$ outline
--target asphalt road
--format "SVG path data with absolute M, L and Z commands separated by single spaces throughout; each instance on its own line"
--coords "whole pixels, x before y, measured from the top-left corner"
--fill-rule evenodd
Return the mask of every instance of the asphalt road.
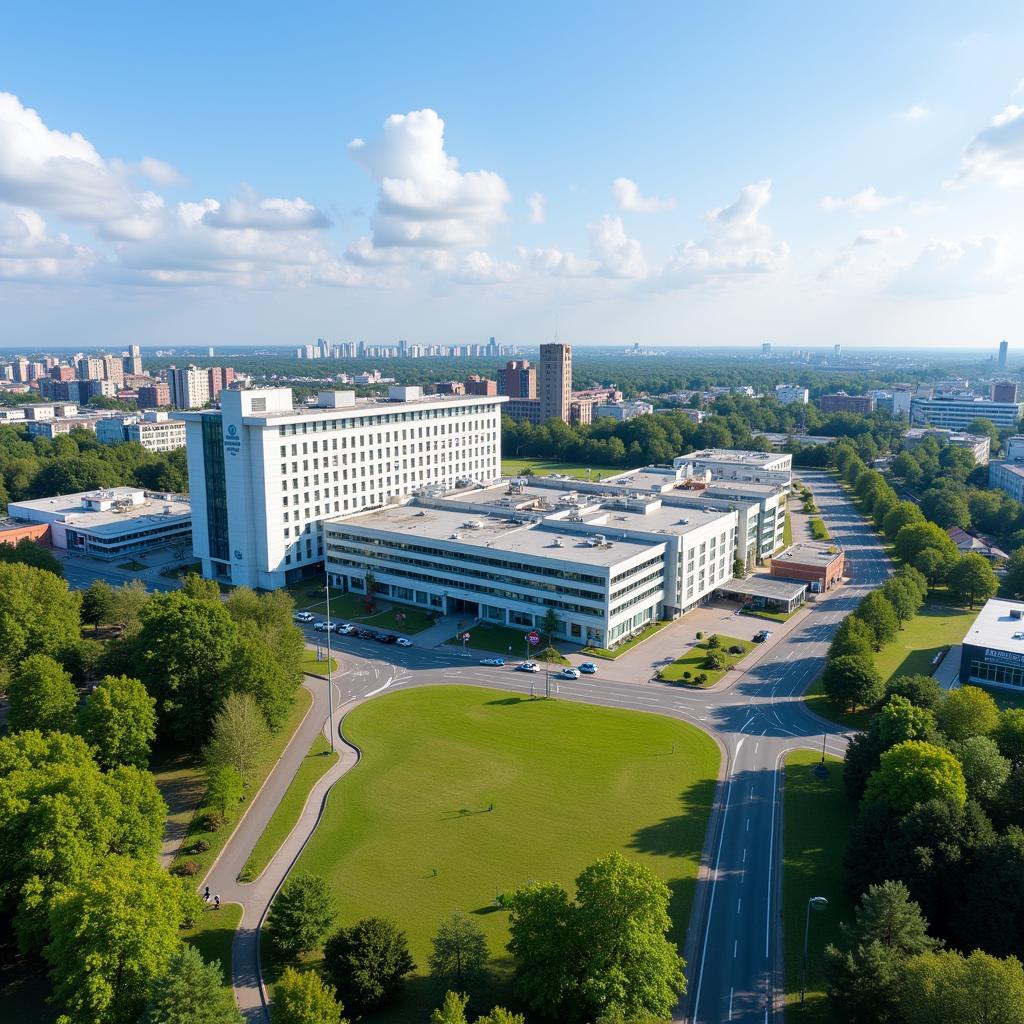
M 600 675 L 556 683 L 558 698 L 670 715 L 695 724 L 717 739 L 726 757 L 707 836 L 705 856 L 686 945 L 688 993 L 675 1018 L 695 1024 L 730 1021 L 765 1022 L 781 1019 L 782 974 L 781 891 L 781 761 L 788 749 L 820 748 L 829 725 L 807 711 L 800 695 L 820 670 L 833 632 L 862 596 L 885 580 L 890 570 L 883 549 L 832 476 L 804 471 L 832 537 L 846 549 L 851 582 L 817 601 L 808 613 L 777 632 L 745 670 L 702 692 L 650 681 L 616 677 L 616 663 L 601 663 Z M 372 641 L 331 637 L 340 666 L 334 681 L 334 726 L 327 725 L 327 683 L 306 678 L 315 698 L 312 710 L 205 881 L 224 900 L 242 903 L 245 915 L 234 944 L 234 983 L 239 1005 L 252 1021 L 269 1019 L 259 986 L 258 929 L 270 901 L 318 820 L 329 786 L 356 762 L 358 753 L 347 748 L 341 763 L 315 788 L 301 822 L 256 882 L 239 886 L 236 877 L 319 728 L 336 734 L 342 716 L 360 701 L 386 690 L 439 683 L 485 685 L 519 693 L 544 692 L 544 675 L 480 665 L 449 649 L 380 647 Z M 848 736 L 832 733 L 824 739 L 828 752 L 843 756 Z M 323 643 L 325 637 L 308 629 L 308 640 Z

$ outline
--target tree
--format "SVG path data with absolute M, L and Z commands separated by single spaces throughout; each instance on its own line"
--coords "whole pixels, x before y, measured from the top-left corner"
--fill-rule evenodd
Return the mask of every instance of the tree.
M 96 758 L 102 767 L 111 768 L 119 764 L 134 765 L 141 768 L 148 764 L 151 746 L 156 736 L 155 700 L 150 696 L 140 681 L 126 676 L 106 676 L 87 699 L 79 715 L 79 731 L 90 745 L 96 749 Z
M 132 641 L 139 676 L 156 699 L 160 728 L 183 742 L 199 743 L 208 737 L 215 714 L 231 689 L 232 659 L 237 641 L 237 626 L 219 601 L 197 600 L 178 591 L 151 597 L 141 612 L 141 628 Z
M 1000 712 L 998 723 L 992 734 L 1002 755 L 1007 758 L 1016 766 L 1024 764 L 1024 708 L 1007 708 Z
M 406 934 L 387 918 L 375 917 L 361 920 L 349 928 L 342 928 L 327 941 L 324 951 L 324 960 L 327 971 L 345 1005 L 360 1015 L 383 1004 L 398 991 L 405 976 L 415 969 L 415 964 L 409 952 Z
M 1024 830 L 1012 825 L 1007 832 L 979 850 L 954 916 L 956 943 L 964 949 L 981 948 L 993 954 L 1004 956 L 1018 953 L 1024 946 Z
M 549 605 L 546 610 L 542 625 L 542 630 L 547 637 L 549 645 L 553 642 L 553 638 L 558 631 L 560 623 L 556 609 Z
M 959 550 L 944 529 L 932 522 L 913 522 L 901 528 L 894 541 L 894 551 L 902 561 L 914 564 L 916 554 L 927 548 L 934 548 L 947 557 L 951 563 L 956 561 L 960 556 Z
M 315 971 L 299 971 L 290 966 L 285 968 L 275 985 L 271 1014 L 272 1024 L 344 1024 L 342 1017 L 343 1008 L 336 998 L 335 990 L 323 981 Z
M 877 651 L 896 638 L 899 628 L 899 620 L 893 607 L 880 590 L 873 590 L 863 598 L 854 614 L 868 625 L 874 636 L 874 649 Z
M 957 560 L 949 554 L 933 547 L 926 547 L 915 554 L 913 558 L 912 567 L 924 575 L 930 586 L 935 586 L 943 582 L 950 570 Z
M 911 565 L 902 565 L 894 575 L 896 579 L 900 579 L 916 590 L 923 604 L 928 595 L 928 582 L 925 576 Z
M 438 978 L 458 985 L 460 989 L 470 989 L 474 987 L 485 970 L 489 955 L 485 937 L 480 926 L 461 911 L 455 911 L 442 921 L 432 941 L 432 951 L 429 958 L 430 972 Z
M 197 573 L 187 573 L 182 578 L 181 592 L 193 600 L 214 603 L 220 603 L 220 588 L 218 582 L 212 579 L 206 579 Z
M 477 1018 L 476 1024 L 525 1024 L 525 1017 L 520 1014 L 514 1014 L 500 1006 L 495 1006 L 489 1014 Z
M 9 707 L 8 728 L 13 732 L 36 729 L 42 732 L 58 731 L 65 732 L 73 731 L 78 698 L 78 693 L 72 684 L 70 675 L 52 658 L 41 654 L 26 657 L 11 679 L 8 689 Z
M 430 1020 L 432 1024 L 467 1024 L 466 1009 L 469 997 L 467 995 L 449 990 L 445 995 L 442 1006 L 432 1011 Z
M 883 531 L 890 540 L 895 540 L 903 526 L 924 522 L 923 514 L 917 505 L 908 501 L 899 501 L 886 515 L 883 522 Z
M 244 792 L 244 781 L 236 768 L 229 764 L 224 764 L 211 769 L 207 773 L 207 790 L 205 799 L 207 804 L 218 809 L 220 814 L 226 819 L 229 815 L 230 810 L 242 800 Z
M 748 575 L 746 565 L 742 559 L 738 557 L 734 559 L 732 571 L 734 577 L 738 579 L 743 579 Z
M 984 601 L 994 596 L 999 589 L 999 582 L 989 562 L 979 554 L 970 551 L 953 565 L 948 574 L 948 584 L 951 591 L 962 602 L 967 601 L 972 610 L 976 601 Z
M 873 650 L 874 634 L 870 626 L 862 619 L 854 615 L 848 615 L 841 623 L 834 636 L 830 646 L 828 655 L 830 659 L 846 656 L 859 655 L 870 658 Z
M 963 771 L 959 762 L 953 754 L 943 748 L 921 741 L 904 741 L 881 754 L 879 769 L 869 778 L 864 797 L 865 802 L 885 801 L 896 814 L 906 813 L 917 804 L 935 799 L 948 801 L 961 808 L 966 802 L 967 792 Z
M 863 655 L 846 655 L 836 658 L 829 659 L 822 675 L 822 684 L 827 697 L 844 708 L 853 711 L 860 706 L 869 706 L 877 701 L 883 694 L 883 683 L 881 677 L 870 658 Z
M 969 508 L 965 491 L 960 487 L 936 486 L 923 493 L 921 500 L 921 508 L 926 518 L 944 529 L 955 526 L 967 529 L 971 524 Z
M 293 957 L 315 949 L 321 942 L 333 923 L 337 913 L 334 897 L 324 879 L 310 874 L 298 875 L 286 882 L 274 900 L 267 918 L 272 940 L 276 949 L 285 957 Z
M 878 720 L 877 715 L 867 730 L 855 733 L 848 742 L 842 778 L 846 795 L 851 802 L 858 803 L 862 800 L 868 779 L 878 768 L 883 747 L 876 724 Z
M 587 867 L 576 879 L 576 900 L 571 902 L 561 886 L 533 884 L 516 892 L 511 899 L 509 952 L 517 959 L 516 978 L 522 996 L 534 1009 L 562 1020 L 591 1020 L 615 1006 L 626 1019 L 665 1019 L 685 989 L 682 961 L 674 944 L 666 938 L 670 925 L 667 911 L 670 897 L 667 886 L 648 869 L 615 853 Z M 561 956 L 550 957 L 552 951 L 561 951 Z
M 898 575 L 893 575 L 883 585 L 881 593 L 894 609 L 901 628 L 903 624 L 911 619 L 920 609 L 923 603 L 923 599 L 915 584 Z
M 112 589 L 112 599 L 108 617 L 110 624 L 117 625 L 124 635 L 133 635 L 140 628 L 142 611 L 150 600 L 150 595 L 142 581 L 137 579 Z
M 973 736 L 961 742 L 950 745 L 953 752 L 961 762 L 969 795 L 984 806 L 989 806 L 993 803 L 1010 774 L 1011 762 L 1001 755 L 996 742 L 987 736 Z
M 214 769 L 227 765 L 232 766 L 246 783 L 251 782 L 263 758 L 268 738 L 266 723 L 253 697 L 242 693 L 230 693 L 225 699 L 222 707 L 213 720 L 212 735 L 203 752 L 205 762 L 208 768 Z
M 943 699 L 944 694 L 937 680 L 933 677 L 920 674 L 912 674 L 903 676 L 896 676 L 886 684 L 886 696 L 899 696 L 904 697 L 916 706 L 936 713 Z
M 1008 596 L 1018 598 L 1024 596 L 1024 545 L 1015 549 L 1011 554 L 1006 564 L 1003 584 L 1005 592 Z
M 42 654 L 58 657 L 61 651 L 78 640 L 80 633 L 78 596 L 69 590 L 66 581 L 45 570 L 18 563 L 10 564 L 0 563 L 0 669 L 14 669 L 28 654 Z
M 206 962 L 196 948 L 183 943 L 171 957 L 164 971 L 156 975 L 150 984 L 149 999 L 139 1024 L 243 1024 L 243 1017 L 235 1005 L 231 990 L 223 986 L 220 965 Z
M 1024 1024 L 1024 968 L 1015 957 L 1000 960 L 978 949 L 967 957 L 951 950 L 922 954 L 911 959 L 906 966 L 906 977 L 900 1010 L 904 1024 L 934 1024 L 937 1020 L 947 1024 Z
M 114 597 L 112 588 L 106 581 L 96 578 L 82 594 L 81 617 L 83 622 L 90 624 L 94 627 L 94 632 L 98 632 L 98 627 L 110 620 L 114 605 Z
M 90 875 L 56 894 L 49 918 L 52 939 L 45 951 L 54 985 L 54 998 L 72 1024 L 135 1024 L 143 1010 L 154 979 L 166 971 L 181 942 L 178 933 L 183 917 L 183 891 L 180 885 L 153 860 L 110 856 Z
M 233 659 L 232 686 L 240 693 L 252 695 L 269 729 L 276 730 L 284 724 L 302 676 L 299 659 L 253 622 L 244 621 L 238 624 L 238 639 Z M 303 641 L 298 650 L 304 651 Z
M 972 686 L 962 686 L 948 694 L 938 711 L 938 721 L 941 729 L 951 741 L 960 742 L 972 736 L 985 736 L 994 732 L 1000 721 L 998 707 L 991 695 L 978 687 Z
M 936 718 L 932 711 L 916 706 L 904 697 L 896 695 L 890 697 L 882 707 L 877 718 L 877 728 L 883 751 L 905 740 L 922 740 L 930 742 L 934 740 L 937 732 Z

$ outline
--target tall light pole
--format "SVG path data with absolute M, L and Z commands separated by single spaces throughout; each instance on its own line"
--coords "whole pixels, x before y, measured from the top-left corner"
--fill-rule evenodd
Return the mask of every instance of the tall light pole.
M 809 926 L 811 909 L 822 911 L 828 907 L 828 901 L 825 897 L 815 896 L 809 899 L 807 903 L 805 926 L 805 934 L 803 951 L 802 972 L 800 1003 L 804 1004 L 805 998 L 808 952 Z
M 326 611 L 327 666 L 327 673 L 329 704 L 329 724 L 331 747 L 332 754 L 335 753 L 335 729 L 333 723 L 333 688 L 332 665 L 331 638 L 332 627 L 330 608 L 330 588 L 328 564 L 325 556 L 325 573 Z

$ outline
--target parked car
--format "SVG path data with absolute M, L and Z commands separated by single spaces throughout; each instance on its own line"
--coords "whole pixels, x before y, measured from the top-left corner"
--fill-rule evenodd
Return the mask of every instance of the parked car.
M 297 611 L 293 617 L 296 622 L 308 623 L 314 621 L 315 617 L 313 613 L 306 611 Z
M 570 667 L 566 667 L 557 674 L 557 678 L 568 679 L 580 679 L 580 672 L 578 669 Z
M 583 663 L 578 666 L 579 671 L 584 674 L 596 674 L 598 670 L 597 666 L 593 663 L 587 662 L 588 663 Z
M 488 658 L 482 659 L 480 663 L 483 665 L 499 667 L 504 666 L 505 663 L 503 658 L 497 657 Z
M 352 625 L 348 623 L 335 623 L 333 629 L 334 632 L 341 635 L 348 635 L 353 629 Z
M 753 636 L 753 641 L 756 643 L 762 643 L 771 637 L 772 633 L 767 630 L 762 630 Z
M 363 628 L 356 631 L 356 636 L 361 639 L 369 639 L 373 638 L 375 634 L 373 630 Z
M 330 621 L 318 621 L 313 625 L 314 630 L 320 632 L 333 631 L 335 624 Z
M 386 634 L 383 639 L 382 642 L 389 644 L 395 644 L 399 639 L 397 635 L 393 634 Z
M 536 662 L 526 661 L 516 666 L 516 670 L 534 673 L 539 672 L 539 667 Z
M 407 648 L 412 646 L 412 642 L 408 639 L 403 637 L 396 637 L 395 643 L 399 646 Z
M 374 631 L 371 635 L 374 640 L 381 643 L 388 643 L 388 634 L 378 631 Z

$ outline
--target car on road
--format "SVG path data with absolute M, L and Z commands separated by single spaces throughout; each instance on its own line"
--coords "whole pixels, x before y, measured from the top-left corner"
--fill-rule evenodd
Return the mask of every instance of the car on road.
M 491 658 L 486 658 L 481 660 L 480 664 L 490 666 L 500 667 L 505 665 L 504 659 L 499 657 L 493 657 Z
M 595 674 L 598 672 L 598 668 L 594 663 L 586 662 L 588 663 L 583 663 L 578 666 L 579 671 L 584 674 Z
M 373 630 L 363 628 L 356 631 L 356 636 L 361 639 L 370 639 L 374 638 L 375 634 Z
M 580 672 L 578 669 L 570 667 L 566 667 L 557 674 L 557 678 L 568 679 L 580 679 Z
M 388 634 L 380 631 L 374 631 L 371 638 L 380 643 L 388 643 Z
M 318 621 L 313 625 L 314 630 L 320 632 L 333 631 L 335 626 L 334 622 L 327 620 L 329 621 Z
M 762 630 L 757 633 L 752 638 L 755 643 L 763 643 L 773 635 L 769 630 Z
M 526 661 L 516 666 L 516 671 L 521 671 L 534 673 L 539 672 L 539 667 L 536 662 Z
M 307 611 L 299 611 L 294 613 L 293 617 L 296 622 L 307 623 L 314 621 L 315 617 L 313 614 Z
M 411 647 L 412 643 L 409 639 L 402 637 L 397 637 L 395 642 L 398 646 L 405 647 Z
M 397 635 L 393 634 L 386 634 L 381 642 L 389 644 L 395 644 L 399 639 Z
M 335 623 L 333 630 L 334 632 L 340 635 L 348 635 L 354 630 L 354 626 L 349 623 Z

